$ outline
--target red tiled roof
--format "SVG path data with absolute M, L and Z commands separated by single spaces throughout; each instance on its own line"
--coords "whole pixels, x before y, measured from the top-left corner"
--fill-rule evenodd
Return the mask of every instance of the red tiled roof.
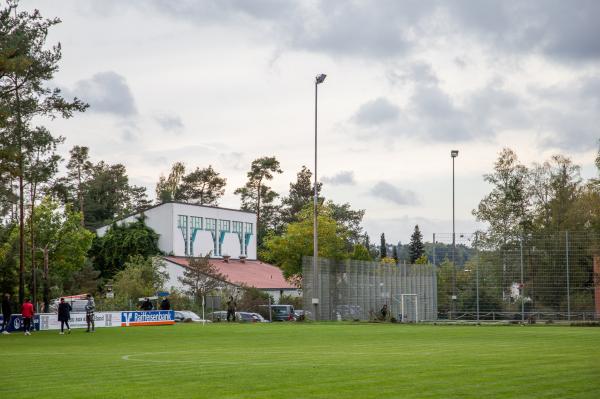
M 281 269 L 275 266 L 265 263 L 259 261 L 247 260 L 243 263 L 238 260 L 230 259 L 228 263 L 221 259 L 211 259 L 210 263 L 214 265 L 220 273 L 227 276 L 227 282 L 237 285 L 244 285 L 262 289 L 295 289 L 297 288 L 286 280 L 283 276 Z M 166 260 L 184 267 L 188 267 L 188 258 L 182 257 L 166 256 Z

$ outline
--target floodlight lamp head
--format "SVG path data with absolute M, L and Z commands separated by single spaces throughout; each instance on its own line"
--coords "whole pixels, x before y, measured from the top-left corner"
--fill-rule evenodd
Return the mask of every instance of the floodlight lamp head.
M 457 150 L 451 150 L 451 157 L 454 158 L 458 156 L 459 151 Z
M 320 74 L 316 76 L 316 84 L 322 84 L 325 79 L 327 75 L 325 74 Z

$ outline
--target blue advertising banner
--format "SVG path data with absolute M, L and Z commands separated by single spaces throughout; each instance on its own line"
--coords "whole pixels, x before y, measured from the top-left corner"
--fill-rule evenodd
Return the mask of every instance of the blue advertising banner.
M 160 310 L 158 311 L 137 311 L 121 312 L 121 326 L 125 327 L 132 326 L 166 325 L 175 324 L 174 317 L 174 310 Z
M 24 331 L 23 324 L 23 320 L 21 314 L 13 314 L 10 318 L 9 322 L 5 331 L 12 332 Z M 40 320 L 39 315 L 34 315 L 33 322 L 32 330 L 40 330 Z M 3 316 L 0 315 L 0 332 L 3 332 L 2 327 L 4 323 Z

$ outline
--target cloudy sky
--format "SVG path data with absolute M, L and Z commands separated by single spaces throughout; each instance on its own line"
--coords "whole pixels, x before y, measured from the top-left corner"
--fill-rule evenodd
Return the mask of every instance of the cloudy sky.
M 146 186 L 153 197 L 155 181 L 177 160 L 191 167 L 211 165 L 229 180 L 222 206 L 239 207 L 239 200 L 232 192 L 244 182 L 249 163 L 257 157 L 276 155 L 285 171 L 272 182 L 274 189 L 283 195 L 303 164 L 313 168 L 314 146 L 314 76 L 325 72 L 328 78 L 319 88 L 319 173 L 326 197 L 366 210 L 364 225 L 374 241 L 384 231 L 389 241 L 406 240 L 417 222 L 429 241 L 432 233 L 451 233 L 452 175 L 451 148 L 461 151 L 456 161 L 456 208 L 457 232 L 471 232 L 478 226 L 471 212 L 489 189 L 481 175 L 490 172 L 498 152 L 505 146 L 515 149 L 523 163 L 542 162 L 555 153 L 565 154 L 581 165 L 584 178 L 594 175 L 593 161 L 600 132 L 600 1 L 432 1 L 426 0 L 334 1 L 220 0 L 208 1 L 70 1 L 40 0 L 21 2 L 24 8 L 38 7 L 46 17 L 57 16 L 64 21 L 49 34 L 49 42 L 63 44 L 63 61 L 53 84 L 91 104 L 88 112 L 73 119 L 48 123 L 54 133 L 65 136 L 64 156 L 72 145 L 89 145 L 92 159 L 125 163 L 133 183 Z

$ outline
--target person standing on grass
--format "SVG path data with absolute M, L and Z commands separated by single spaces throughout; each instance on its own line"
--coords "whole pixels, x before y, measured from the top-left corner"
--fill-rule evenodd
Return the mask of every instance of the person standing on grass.
M 87 328 L 86 332 L 95 332 L 95 325 L 94 318 L 95 304 L 94 300 L 91 294 L 87 294 L 87 302 L 85 306 L 86 314 L 86 318 Z
M 34 309 L 32 304 L 29 298 L 26 298 L 24 303 L 22 305 L 21 310 L 21 314 L 23 319 L 24 327 L 24 331 L 25 329 L 24 335 L 31 335 L 31 326 L 34 315 Z
M 160 308 L 162 310 L 170 310 L 171 306 L 168 297 L 166 297 L 161 301 Z
M 70 304 L 64 301 L 64 298 L 61 298 L 58 308 L 58 320 L 61 324 L 61 329 L 60 334 L 63 335 L 64 333 L 64 329 L 65 323 L 69 334 L 72 332 L 69 325 L 70 315 L 72 308 Z
M 2 329 L 2 334 L 9 334 L 8 329 L 12 312 L 12 306 L 10 300 L 10 295 L 7 293 L 5 293 L 2 300 L 2 306 L 1 304 L 3 318 Z
M 231 295 L 228 302 L 227 303 L 227 321 L 234 321 L 235 323 L 235 319 L 236 303 Z M 231 320 L 230 319 L 231 316 Z
M 381 310 L 380 309 L 381 320 L 385 321 L 387 317 L 388 311 L 387 304 L 384 304 Z

